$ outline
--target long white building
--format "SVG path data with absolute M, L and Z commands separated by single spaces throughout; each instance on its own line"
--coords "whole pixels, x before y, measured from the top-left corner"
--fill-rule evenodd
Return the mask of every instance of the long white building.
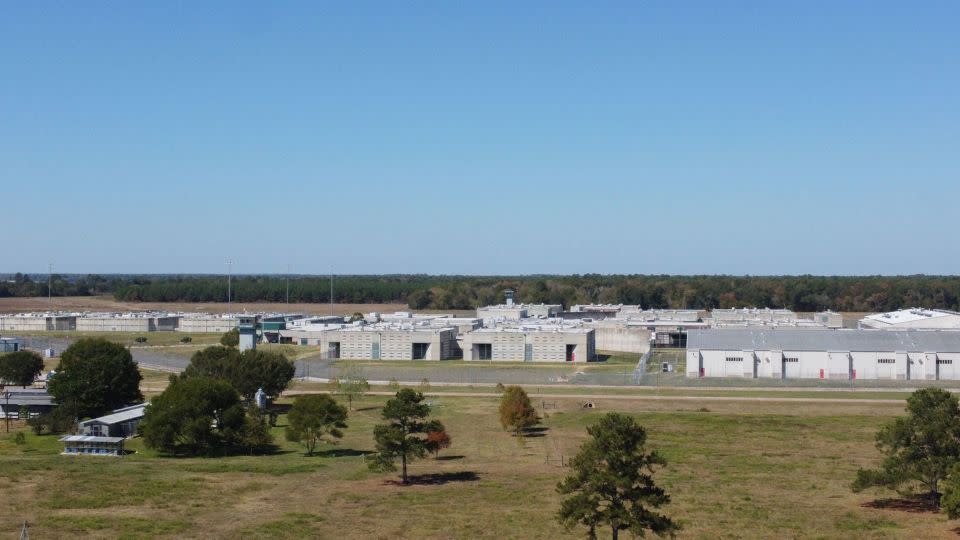
M 686 371 L 688 377 L 712 377 L 851 380 L 860 379 L 917 380 L 958 380 L 960 374 L 960 332 L 942 331 L 900 331 L 763 328 L 759 329 L 713 329 L 688 331 Z
M 938 329 L 945 329 L 960 330 L 960 313 L 944 310 L 934 310 L 918 308 L 913 308 L 884 313 L 869 315 L 860 320 L 859 324 L 861 328 L 868 328 L 888 330 L 917 329 L 931 330 Z

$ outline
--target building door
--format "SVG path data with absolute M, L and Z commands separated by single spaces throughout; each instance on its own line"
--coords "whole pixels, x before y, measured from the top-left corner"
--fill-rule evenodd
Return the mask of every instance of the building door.
M 796 357 L 787 357 L 785 356 L 782 361 L 782 369 L 783 379 L 794 379 L 801 377 L 799 359 Z
M 524 345 L 524 362 L 533 362 L 533 344 L 529 343 Z
M 957 378 L 954 370 L 953 359 L 948 359 L 939 358 L 936 360 L 937 368 L 937 380 L 953 380 Z
M 895 378 L 895 359 L 890 355 L 879 357 L 877 363 L 877 379 L 891 379 Z
M 427 359 L 429 347 L 429 343 L 412 343 L 412 358 L 415 360 L 420 360 Z
M 479 360 L 492 360 L 492 344 L 475 344 L 475 353 L 474 357 Z
M 755 354 L 751 354 L 750 357 L 752 359 L 753 369 L 752 377 L 755 379 L 758 378 L 758 372 L 760 360 Z
M 575 361 L 576 353 L 575 354 L 576 345 L 567 344 L 566 347 L 566 354 L 565 359 L 567 362 L 571 362 Z
M 328 345 L 328 358 L 333 359 L 339 359 L 341 351 L 340 342 L 330 342 Z

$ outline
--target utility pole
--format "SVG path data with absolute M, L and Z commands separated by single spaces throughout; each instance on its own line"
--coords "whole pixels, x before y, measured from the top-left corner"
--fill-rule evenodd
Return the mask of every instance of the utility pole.
M 333 267 L 331 264 L 330 269 L 330 292 L 329 311 L 329 315 L 333 317 L 333 299 L 334 299 L 333 295 L 334 287 L 333 282 L 334 278 L 333 271 Z
M 51 312 L 53 311 L 52 300 L 52 277 L 53 263 L 48 263 L 48 308 Z
M 286 302 L 289 307 L 289 286 L 290 274 L 292 270 L 292 265 L 288 264 L 286 280 Z
M 231 312 L 232 292 L 232 266 L 234 261 L 231 259 L 229 257 L 226 263 L 228 267 L 228 313 Z

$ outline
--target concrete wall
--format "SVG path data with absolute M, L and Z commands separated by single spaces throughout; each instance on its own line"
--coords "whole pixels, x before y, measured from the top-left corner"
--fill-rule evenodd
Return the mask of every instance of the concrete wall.
M 587 323 L 595 332 L 596 349 L 603 351 L 625 352 L 638 353 L 642 354 L 647 352 L 650 347 L 651 332 L 645 328 L 629 327 L 601 324 L 593 324 Z
M 0 332 L 7 331 L 70 331 L 76 329 L 76 316 L 40 316 L 34 317 L 12 316 L 8 315 L 6 316 L 0 316 Z
M 155 330 L 155 325 L 151 324 L 154 319 L 147 317 L 140 317 L 136 318 L 132 317 L 79 317 L 76 322 L 76 330 L 80 332 L 149 332 Z
M 224 333 L 229 331 L 238 326 L 238 319 L 234 318 L 184 317 L 179 321 L 178 331 L 190 333 Z

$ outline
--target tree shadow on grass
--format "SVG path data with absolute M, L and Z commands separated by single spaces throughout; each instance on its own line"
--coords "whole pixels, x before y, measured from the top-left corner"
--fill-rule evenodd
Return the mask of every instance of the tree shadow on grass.
M 441 461 L 448 461 L 459 460 L 464 459 L 465 456 L 461 455 L 443 455 L 438 457 L 437 456 L 436 460 Z
M 470 471 L 460 471 L 456 472 L 433 473 L 409 476 L 407 486 L 418 485 L 442 485 L 454 482 L 466 482 L 477 481 L 481 478 L 476 472 Z M 384 483 L 394 485 L 405 486 L 400 480 L 388 480 Z
M 549 431 L 549 428 L 541 426 L 535 426 L 524 429 L 522 436 L 524 438 L 534 438 L 545 437 Z
M 928 496 L 924 495 L 908 496 L 910 497 L 878 499 L 863 504 L 862 506 L 869 508 L 894 510 L 912 513 L 939 513 L 939 509 L 935 502 Z
M 357 412 L 362 412 L 366 411 L 377 410 L 381 408 L 381 406 L 368 406 L 366 407 L 356 407 L 354 410 Z
M 331 449 L 316 451 L 313 454 L 314 457 L 337 458 L 338 457 L 355 457 L 364 456 L 370 453 L 370 452 L 360 450 L 345 448 L 335 448 Z

